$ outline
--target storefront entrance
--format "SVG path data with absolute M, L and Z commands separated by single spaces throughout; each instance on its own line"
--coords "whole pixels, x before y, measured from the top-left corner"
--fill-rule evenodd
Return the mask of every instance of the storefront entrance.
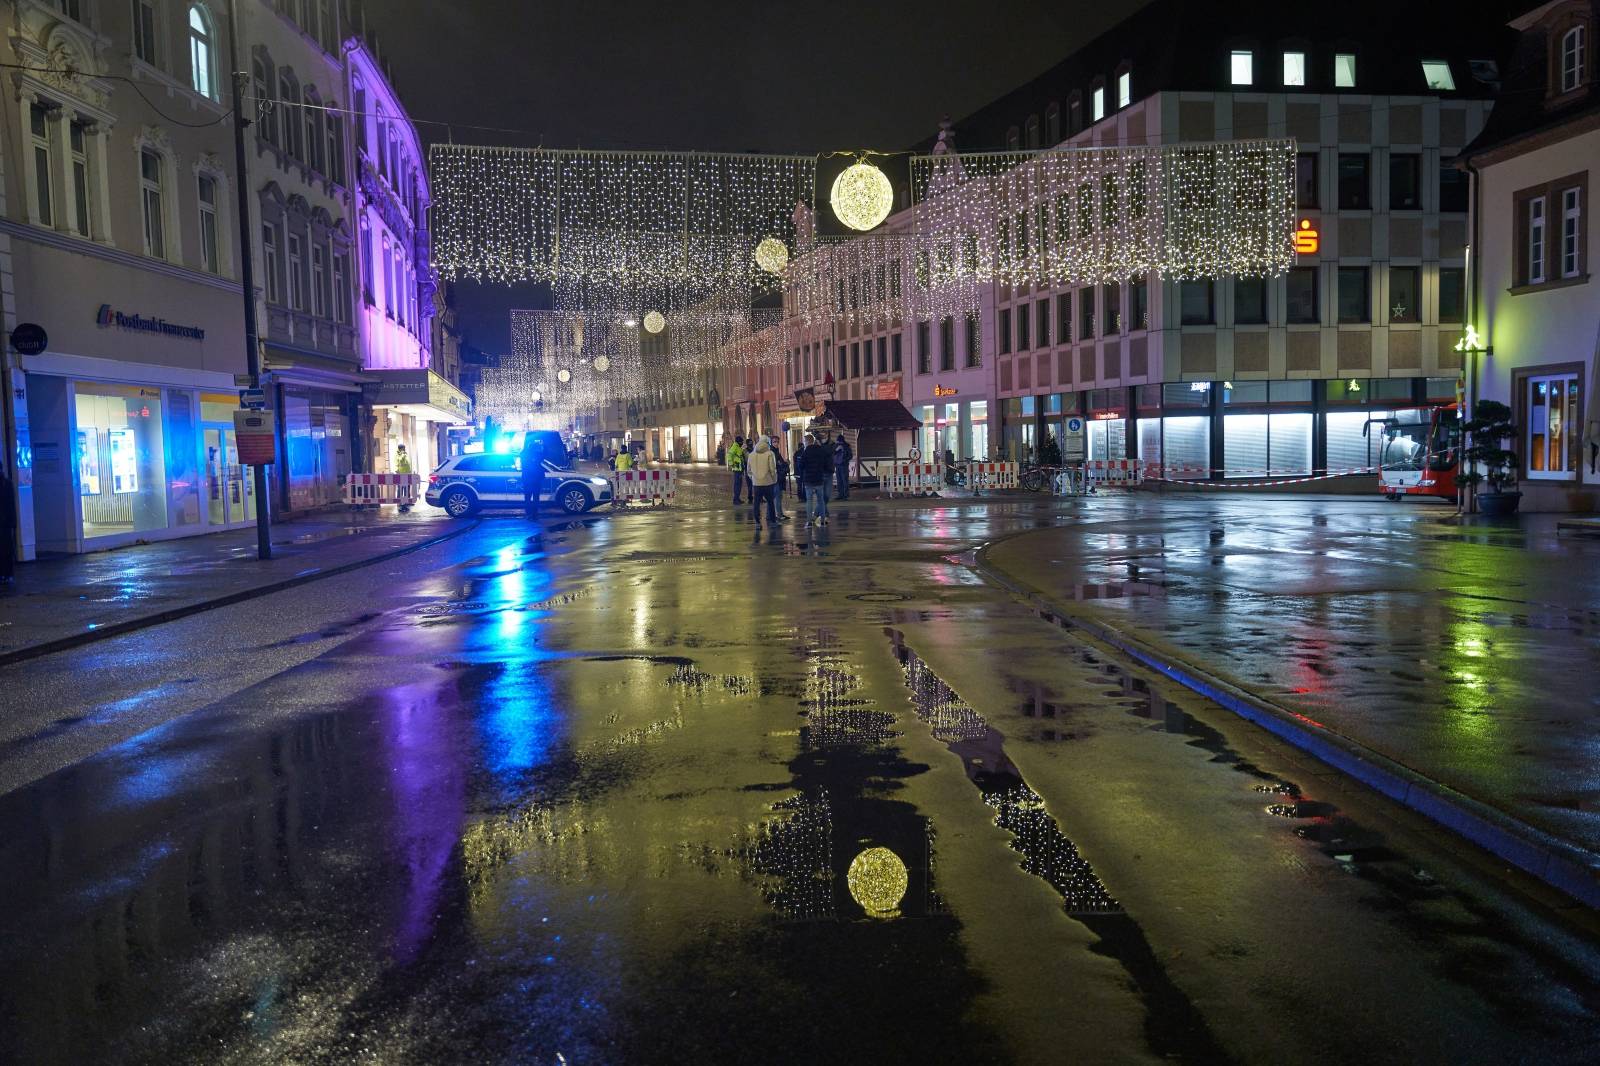
M 205 486 L 208 524 L 215 526 L 236 524 L 255 520 L 255 506 L 254 487 L 250 469 L 240 465 L 233 426 L 209 423 L 203 424 L 203 441 L 205 452 Z

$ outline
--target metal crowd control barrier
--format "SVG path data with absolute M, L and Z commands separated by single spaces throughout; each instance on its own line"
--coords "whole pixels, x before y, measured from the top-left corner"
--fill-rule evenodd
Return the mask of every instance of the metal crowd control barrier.
M 349 505 L 366 507 L 393 504 L 401 506 L 412 506 L 417 502 L 422 477 L 414 473 L 352 473 L 346 476 L 344 491 L 344 502 Z
M 647 468 L 614 472 L 613 477 L 614 503 L 625 506 L 636 501 L 648 501 L 651 506 L 666 505 L 675 499 L 677 472 L 671 469 Z
M 1096 492 L 1081 464 L 1072 464 L 1059 469 L 1052 481 L 1052 493 L 1058 496 L 1086 496 Z
M 889 464 L 880 465 L 880 471 L 887 465 L 888 474 L 884 479 L 885 490 L 889 496 L 904 495 L 936 495 L 943 485 L 944 467 L 942 463 L 932 463 L 896 461 Z
M 1015 462 L 974 462 L 966 463 L 966 468 L 968 487 L 977 493 L 987 489 L 1016 489 L 1019 484 L 1019 465 Z

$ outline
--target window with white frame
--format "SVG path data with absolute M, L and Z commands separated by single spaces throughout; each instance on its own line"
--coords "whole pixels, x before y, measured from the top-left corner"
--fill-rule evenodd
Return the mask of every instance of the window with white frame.
M 284 136 L 280 147 L 297 159 L 303 159 L 303 146 L 301 142 L 301 127 L 297 117 L 297 108 L 300 98 L 298 84 L 291 73 L 287 71 L 281 71 L 279 78 L 279 96 L 284 114 L 283 121 Z
M 213 25 L 209 12 L 201 4 L 191 4 L 188 13 L 188 37 L 191 72 L 191 88 L 207 98 L 218 99 L 218 91 L 215 67 L 215 39 Z
M 305 310 L 302 240 L 299 234 L 291 232 L 287 236 L 287 263 L 290 306 L 295 310 Z
M 263 222 L 262 233 L 263 262 L 266 283 L 265 287 L 267 301 L 272 304 L 282 304 L 282 293 L 280 280 L 278 231 L 275 225 Z
M 325 122 L 327 153 L 327 176 L 340 185 L 346 183 L 343 150 L 343 118 L 330 111 L 325 117 Z
M 1580 189 L 1574 187 L 1563 190 L 1561 194 L 1561 277 L 1566 278 L 1576 277 L 1580 271 L 1581 195 Z
M 1452 73 L 1448 61 L 1442 60 L 1430 60 L 1424 59 L 1421 63 L 1425 83 L 1427 88 L 1434 91 L 1454 91 L 1455 85 Z
M 1578 375 L 1574 373 L 1531 376 L 1527 378 L 1526 465 L 1529 478 L 1551 480 L 1574 480 L 1578 469 L 1582 431 Z
M 1580 24 L 1571 28 L 1562 36 L 1560 44 L 1560 84 L 1562 93 L 1574 91 L 1583 83 L 1586 54 L 1586 25 Z
M 1357 58 L 1355 54 L 1342 53 L 1335 55 L 1334 65 L 1335 79 L 1335 88 L 1352 88 L 1356 86 Z
M 313 306 L 313 313 L 319 317 L 328 317 L 326 250 L 321 244 L 313 243 L 311 249 L 311 282 Z
M 1248 50 L 1234 50 L 1231 54 L 1231 85 L 1251 85 L 1253 81 L 1253 53 Z
M 89 137 L 88 122 L 75 118 L 69 124 L 70 179 L 72 187 L 74 214 L 72 221 L 72 229 L 81 236 L 92 237 L 91 207 L 92 193 L 89 154 Z
M 199 231 L 203 269 L 212 273 L 221 273 L 221 267 L 218 222 L 218 180 L 210 174 L 199 174 L 197 178 L 197 195 L 199 215 Z
M 1526 257 L 1526 270 L 1524 280 L 1526 284 L 1539 284 L 1545 281 L 1545 244 L 1546 230 L 1545 199 L 1541 196 L 1532 198 L 1527 201 Z
M 394 273 L 395 259 L 393 251 L 386 235 L 382 242 L 384 302 L 386 314 L 392 320 L 395 316 L 395 308 L 394 297 L 396 290 Z
M 49 226 L 54 224 L 56 204 L 53 179 L 54 170 L 55 134 L 54 109 L 38 102 L 30 104 L 30 135 L 33 157 L 34 185 L 34 216 L 40 224 Z
M 272 89 L 273 84 L 271 68 L 267 60 L 261 56 L 256 56 L 252 62 L 252 89 L 257 101 L 256 111 L 259 136 L 273 144 L 278 144 L 278 119 Z
M 1092 121 L 1098 122 L 1105 117 L 1105 87 L 1096 87 L 1092 93 Z
M 1306 83 L 1306 53 L 1298 51 L 1285 51 L 1283 55 L 1283 85 L 1287 87 L 1304 87 Z
M 314 88 L 307 86 L 304 91 L 303 114 L 305 152 L 303 159 L 314 170 L 320 173 L 326 173 L 324 161 L 324 151 L 320 99 Z
M 147 148 L 140 151 L 142 217 L 145 253 L 156 258 L 166 258 L 165 212 L 163 170 L 163 161 L 159 153 Z
M 152 66 L 159 66 L 159 39 L 156 0 L 133 0 L 132 12 L 134 53 L 138 59 Z
M 349 269 L 347 253 L 340 252 L 334 254 L 332 263 L 333 279 L 333 316 L 336 322 L 343 324 L 349 321 L 350 311 Z
M 1124 108 L 1131 104 L 1131 72 L 1124 71 L 1118 75 L 1117 83 L 1118 95 L 1118 108 Z

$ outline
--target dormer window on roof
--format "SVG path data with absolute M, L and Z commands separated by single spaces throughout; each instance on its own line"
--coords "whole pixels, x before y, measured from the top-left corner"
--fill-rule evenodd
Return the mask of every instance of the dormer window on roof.
M 1306 83 L 1306 53 L 1297 51 L 1285 51 L 1283 55 L 1283 85 L 1287 87 L 1304 87 Z
M 1352 54 L 1336 54 L 1334 65 L 1336 88 L 1354 88 L 1356 84 L 1356 56 Z
M 1118 77 L 1117 83 L 1118 89 L 1118 108 L 1124 108 L 1131 104 L 1131 74 L 1125 70 Z
M 1455 91 L 1455 85 L 1448 61 L 1442 60 L 1435 60 L 1423 59 L 1421 63 L 1425 82 L 1428 89 L 1436 91 Z
M 1584 80 L 1586 56 L 1586 25 L 1581 24 L 1574 26 L 1562 35 L 1560 42 L 1560 84 L 1562 93 L 1570 92 L 1580 87 Z
M 1105 117 L 1105 87 L 1097 87 L 1093 90 L 1092 99 L 1092 121 L 1098 122 Z
M 1246 86 L 1253 84 L 1253 52 L 1246 50 L 1236 50 L 1231 53 L 1231 84 Z

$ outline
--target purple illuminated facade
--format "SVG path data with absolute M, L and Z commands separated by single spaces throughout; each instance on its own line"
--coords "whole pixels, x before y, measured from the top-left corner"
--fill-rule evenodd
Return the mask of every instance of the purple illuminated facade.
M 358 37 L 346 44 L 346 67 L 352 114 L 357 249 L 360 289 L 357 310 L 362 366 L 380 381 L 368 422 L 372 471 L 394 471 L 399 464 L 399 448 L 405 446 L 417 473 L 426 473 L 445 453 L 445 426 L 469 421 L 469 403 L 436 363 L 431 340 L 438 284 L 430 263 L 426 213 L 430 194 L 422 142 L 378 59 Z

